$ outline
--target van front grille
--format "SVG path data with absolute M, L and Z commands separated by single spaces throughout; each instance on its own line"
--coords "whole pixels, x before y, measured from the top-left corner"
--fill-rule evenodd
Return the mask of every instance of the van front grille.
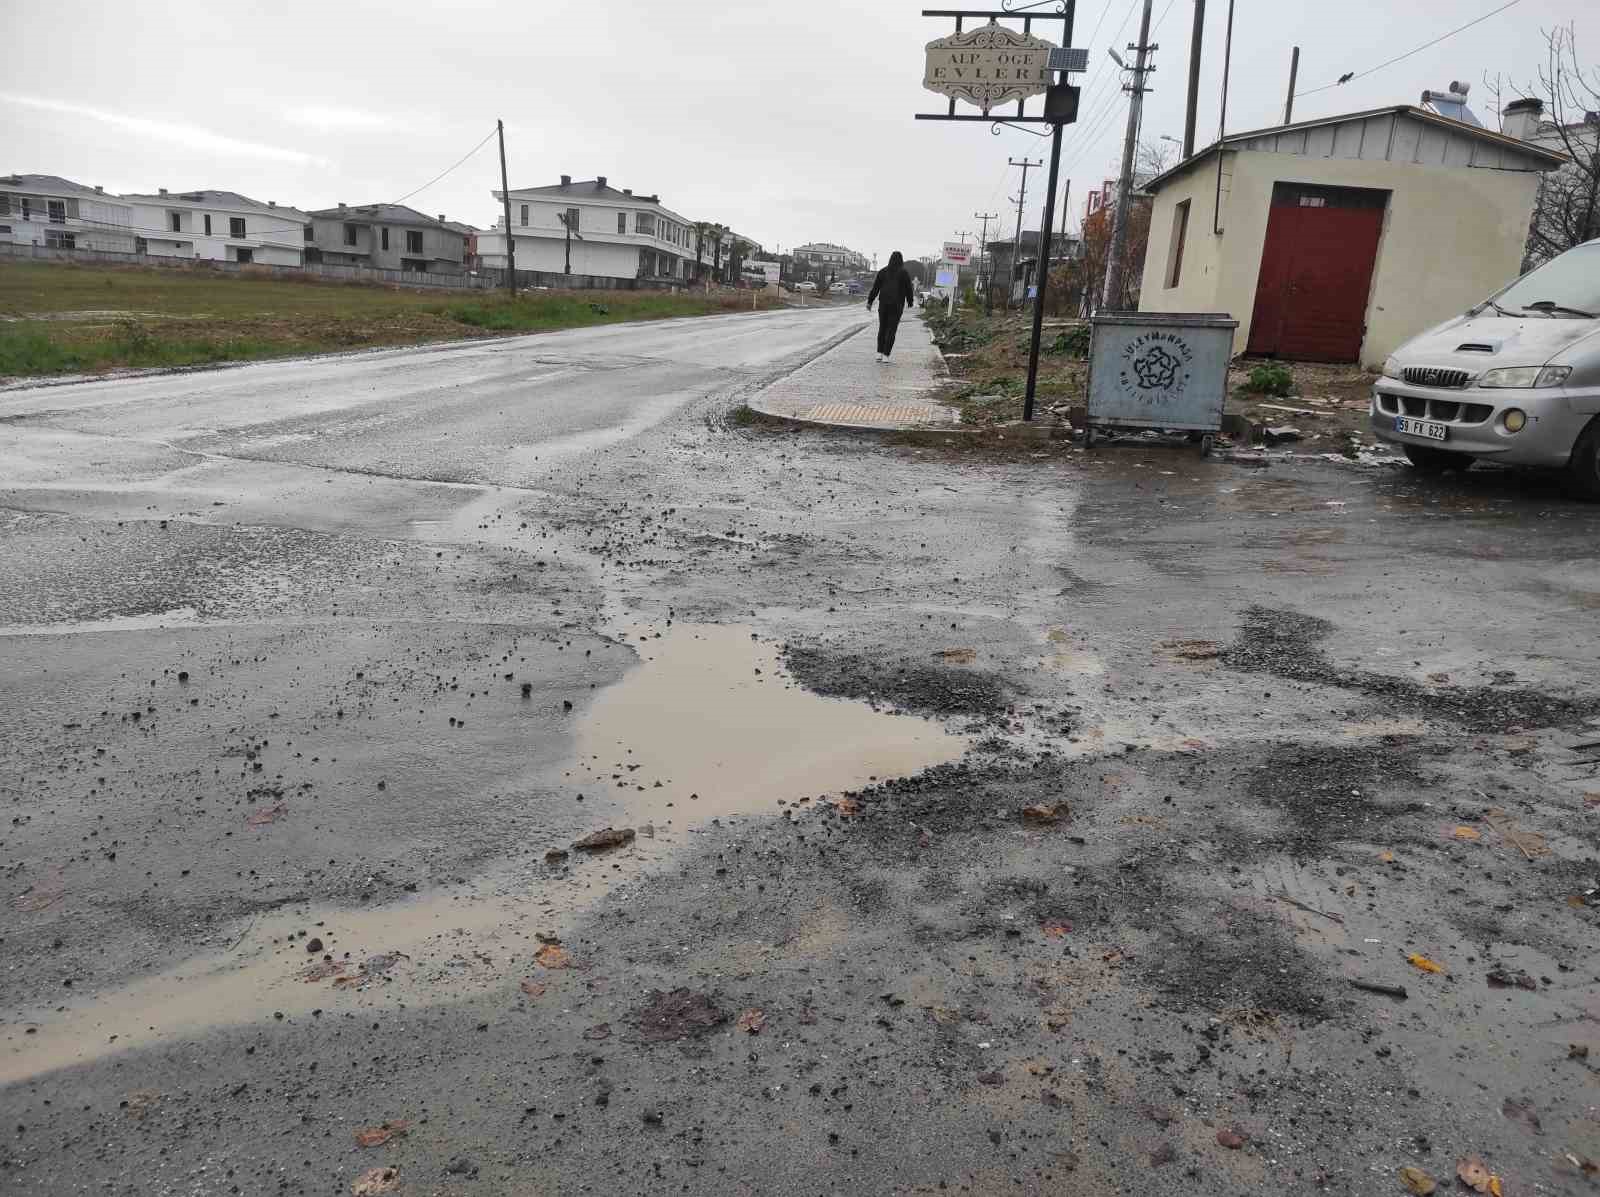
M 1407 367 L 1402 372 L 1403 379 L 1412 385 L 1445 388 L 1460 388 L 1465 386 L 1468 380 L 1468 372 L 1464 370 L 1435 367 Z

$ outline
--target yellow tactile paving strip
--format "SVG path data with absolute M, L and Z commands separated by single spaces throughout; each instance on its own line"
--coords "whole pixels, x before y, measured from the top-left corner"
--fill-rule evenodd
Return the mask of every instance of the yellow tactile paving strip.
M 904 424 L 913 423 L 936 423 L 949 422 L 940 410 L 924 404 L 891 406 L 885 405 L 864 405 L 852 403 L 832 403 L 812 407 L 802 414 L 802 418 L 827 422 Z

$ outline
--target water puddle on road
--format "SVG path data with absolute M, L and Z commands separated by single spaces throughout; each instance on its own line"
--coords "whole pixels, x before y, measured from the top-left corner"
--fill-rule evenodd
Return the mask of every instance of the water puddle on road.
M 506 846 L 524 851 L 490 867 L 468 884 L 446 885 L 372 908 L 290 905 L 218 931 L 223 947 L 204 948 L 161 973 L 74 996 L 65 1009 L 5 1011 L 0 1019 L 0 1086 L 141 1047 L 197 1040 L 222 1027 L 302 1020 L 456 1000 L 489 990 L 514 994 L 520 977 L 545 977 L 532 961 L 544 934 L 568 935 L 581 914 L 614 888 L 670 861 L 697 825 L 734 815 L 780 814 L 779 801 L 793 803 L 957 760 L 971 744 L 934 721 L 873 711 L 864 703 L 818 696 L 802 689 L 781 667 L 777 646 L 740 627 L 679 625 L 624 633 L 641 658 L 622 681 L 598 695 L 583 714 L 562 789 L 582 794 L 594 828 L 631 825 L 641 830 L 631 846 L 590 859 L 575 851 L 568 867 L 541 864 L 543 844 Z M 315 935 L 334 959 L 309 977 L 324 957 L 303 947 Z M 567 945 L 581 961 L 583 944 Z
M 959 758 L 970 743 L 928 719 L 882 713 L 850 700 L 823 698 L 803 689 L 783 671 L 776 646 L 753 638 L 747 627 L 676 624 L 635 644 L 642 663 L 590 705 L 579 733 L 574 783 L 604 786 L 633 817 L 682 823 L 731 814 L 777 813 L 777 804 L 860 787 L 877 778 L 904 776 Z

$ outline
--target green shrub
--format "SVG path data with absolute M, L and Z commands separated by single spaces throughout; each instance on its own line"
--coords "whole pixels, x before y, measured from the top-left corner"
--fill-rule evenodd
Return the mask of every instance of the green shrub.
M 1278 363 L 1272 362 L 1257 365 L 1252 368 L 1243 388 L 1247 393 L 1286 397 L 1292 392 L 1294 380 L 1293 373 L 1288 367 Z
M 1058 355 L 1067 355 L 1080 359 L 1086 358 L 1090 352 L 1091 330 L 1088 324 L 1075 326 L 1058 334 L 1050 344 L 1044 347 L 1045 352 Z

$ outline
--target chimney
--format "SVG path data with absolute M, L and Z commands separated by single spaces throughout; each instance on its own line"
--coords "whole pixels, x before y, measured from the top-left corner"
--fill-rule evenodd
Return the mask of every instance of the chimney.
M 624 195 L 632 197 L 633 193 L 632 189 L 623 189 Z
M 570 175 L 562 174 L 560 177 L 560 186 L 563 188 L 570 187 L 572 179 Z
M 168 188 L 162 187 L 158 189 L 159 195 L 164 197 L 168 195 Z
M 1543 109 L 1543 103 L 1540 99 L 1529 97 L 1514 100 L 1505 106 L 1502 112 L 1501 131 L 1505 135 L 1526 141 L 1535 138 L 1539 131 Z
M 276 208 L 276 201 L 272 200 L 268 200 L 268 208 Z
M 98 194 L 104 194 L 104 189 L 103 185 L 94 185 L 94 191 Z
M 346 202 L 340 201 L 337 206 L 340 211 L 345 211 L 347 207 Z
M 597 176 L 596 183 L 597 189 L 604 190 L 607 185 L 607 176 Z
M 438 221 L 442 224 L 446 222 L 446 218 L 445 214 L 438 214 Z

